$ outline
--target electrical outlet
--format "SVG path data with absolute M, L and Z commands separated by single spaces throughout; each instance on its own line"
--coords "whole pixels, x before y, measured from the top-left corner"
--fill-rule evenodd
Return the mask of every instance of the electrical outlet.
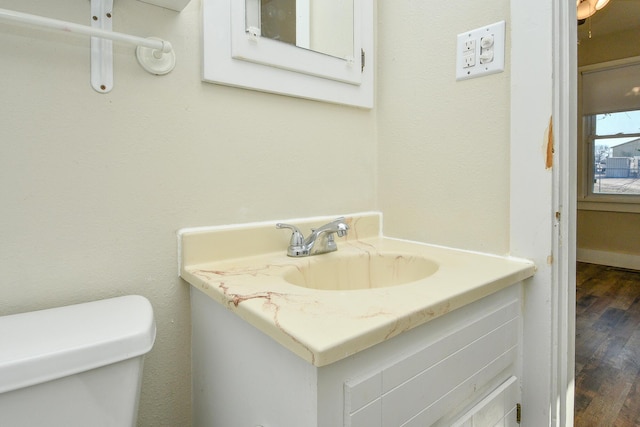
M 480 43 L 481 49 L 490 49 L 494 44 L 494 39 L 495 41 L 494 35 L 490 34 L 483 37 L 481 37 Z
M 468 39 L 470 40 L 466 40 L 463 45 L 463 51 L 465 54 L 469 52 L 475 52 L 476 48 L 476 40 L 474 39 Z
M 476 62 L 476 39 L 469 39 L 463 42 L 462 49 L 463 60 L 462 58 L 463 68 L 469 68 L 475 66 Z
M 475 53 L 473 54 L 468 54 L 463 56 L 463 67 L 466 68 L 474 67 L 476 63 L 475 57 Z
M 487 64 L 491 63 L 494 59 L 494 51 L 491 49 L 483 49 L 480 54 L 480 64 Z
M 504 71 L 505 53 L 505 20 L 500 22 L 463 33 L 457 35 L 456 68 L 456 80 L 462 80 L 497 73 Z
M 494 42 L 495 38 L 493 34 L 490 34 L 480 38 L 480 64 L 486 64 L 491 63 L 494 59 Z

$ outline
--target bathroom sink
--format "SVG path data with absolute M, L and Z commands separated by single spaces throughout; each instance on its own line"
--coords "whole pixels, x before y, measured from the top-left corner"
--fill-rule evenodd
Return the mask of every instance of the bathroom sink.
M 357 290 L 388 287 L 401 285 L 423 279 L 435 273 L 438 269 L 438 264 L 428 258 L 398 253 L 377 253 L 343 254 L 338 253 L 309 258 L 306 264 L 288 269 L 283 275 L 285 280 L 294 285 L 321 290 Z
M 459 250 L 382 236 L 382 216 L 378 213 L 363 213 L 344 217 L 344 223 L 349 226 L 347 236 L 336 235 L 337 251 L 307 256 L 290 256 L 286 246 L 291 244 L 290 234 L 276 228 L 276 221 L 185 229 L 179 233 L 180 274 L 191 286 L 192 304 L 202 294 L 225 307 L 220 316 L 233 313 L 315 367 L 327 366 L 423 324 L 523 281 L 535 274 L 535 265 L 529 261 Z M 285 221 L 301 230 L 317 229 L 335 220 L 336 216 Z M 224 328 L 226 316 L 214 326 Z

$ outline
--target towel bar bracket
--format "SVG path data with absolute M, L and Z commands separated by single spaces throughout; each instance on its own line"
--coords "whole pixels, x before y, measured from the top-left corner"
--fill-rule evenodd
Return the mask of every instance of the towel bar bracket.
M 91 36 L 91 84 L 94 90 L 101 93 L 108 93 L 113 87 L 113 41 L 108 39 Z M 112 31 L 113 4 L 113 0 L 91 0 L 91 15 L 90 19 L 92 28 L 108 31 Z
M 168 41 L 153 37 L 144 38 L 112 31 L 113 9 L 113 0 L 91 0 L 91 7 L 90 26 L 48 18 L 0 8 L 0 23 L 6 22 L 29 25 L 78 34 L 91 36 L 91 85 L 98 93 L 108 93 L 113 87 L 113 40 L 136 45 L 136 56 L 139 63 L 147 72 L 156 75 L 166 74 L 174 69 L 176 62 L 175 53 L 171 45 Z

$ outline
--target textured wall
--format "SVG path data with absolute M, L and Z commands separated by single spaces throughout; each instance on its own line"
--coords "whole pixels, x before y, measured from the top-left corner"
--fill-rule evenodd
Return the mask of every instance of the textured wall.
M 402 2 L 378 2 L 378 36 L 379 66 L 378 81 L 379 197 L 387 233 L 400 237 L 501 254 L 509 250 L 509 67 L 509 0 L 493 0 L 480 4 L 462 0 L 441 2 L 406 1 Z M 455 54 L 457 34 L 500 21 L 507 20 L 507 55 L 505 72 L 480 78 L 455 82 Z
M 176 231 L 183 227 L 345 213 L 375 209 L 375 112 L 201 83 L 200 0 L 194 0 L 180 13 L 132 0 L 115 0 L 113 31 L 167 38 L 175 48 L 178 63 L 173 73 L 160 77 L 149 75 L 137 64 L 133 47 L 115 43 L 114 88 L 110 94 L 97 94 L 89 85 L 89 40 L 83 37 L 0 23 L 0 215 L 0 315 L 127 294 L 141 294 L 152 300 L 158 327 L 157 343 L 146 361 L 140 416 L 140 426 L 188 426 L 190 422 L 190 317 L 187 285 L 177 277 Z M 54 8 L 46 1 L 0 0 L 1 7 L 89 25 L 89 1 L 57 0 Z

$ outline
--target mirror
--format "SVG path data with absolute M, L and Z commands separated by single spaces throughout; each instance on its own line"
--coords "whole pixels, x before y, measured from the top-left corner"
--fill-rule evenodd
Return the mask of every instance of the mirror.
M 302 48 L 344 59 L 353 59 L 354 45 L 354 5 L 353 0 L 246 0 L 246 30 L 267 38 L 290 44 Z
M 372 109 L 374 102 L 374 74 L 375 64 L 374 33 L 374 0 L 289 0 L 295 2 L 295 10 L 289 2 L 289 9 L 269 9 L 267 0 L 202 0 L 203 32 L 203 58 L 202 79 L 208 82 L 285 95 Z M 294 9 L 295 15 L 294 24 L 286 24 L 291 28 L 295 25 L 295 40 L 291 34 L 284 36 L 280 30 L 267 30 L 268 23 L 262 24 L 262 10 L 275 15 L 283 13 L 282 22 L 293 21 L 286 16 L 293 14 Z M 315 27 L 328 29 L 322 36 L 316 36 Z M 299 31 L 300 23 L 307 20 L 305 31 Z M 306 34 L 309 41 L 305 45 L 299 33 Z M 304 13 L 305 19 L 299 18 L 305 6 L 310 11 Z M 339 8 L 325 8 L 329 3 L 336 4 Z M 269 31 L 270 37 L 263 36 L 263 26 L 265 32 Z M 321 6 L 322 12 L 314 11 Z

